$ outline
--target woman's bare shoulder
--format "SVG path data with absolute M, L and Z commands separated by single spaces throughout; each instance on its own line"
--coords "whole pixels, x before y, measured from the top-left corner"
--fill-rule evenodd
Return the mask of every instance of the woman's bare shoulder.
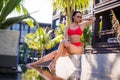
M 67 29 L 71 26 L 67 26 L 66 29 Z
M 84 30 L 83 26 L 83 23 L 79 23 L 79 27 L 83 30 L 82 31 Z

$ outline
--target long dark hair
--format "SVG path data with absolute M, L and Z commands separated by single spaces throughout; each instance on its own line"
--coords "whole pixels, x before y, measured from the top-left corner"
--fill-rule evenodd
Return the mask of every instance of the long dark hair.
M 80 11 L 74 11 L 72 15 L 72 22 L 74 22 L 74 18 L 73 17 L 78 13 L 82 14 L 81 13 Z

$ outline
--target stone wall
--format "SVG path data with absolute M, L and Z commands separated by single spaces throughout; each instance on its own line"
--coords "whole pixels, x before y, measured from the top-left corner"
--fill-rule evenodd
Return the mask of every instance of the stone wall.
M 110 54 L 83 54 L 81 58 L 81 68 L 83 73 L 92 73 L 100 75 L 106 75 L 112 78 L 117 78 L 118 79 L 120 75 L 120 68 L 119 70 L 120 66 L 120 54 L 112 53 L 108 53 Z
M 0 31 L 0 67 L 7 67 L 16 66 L 17 62 L 18 48 L 19 34 L 19 32 L 17 31 L 1 30 Z
M 74 74 L 74 78 L 79 78 L 81 80 L 120 80 L 120 68 L 119 70 L 120 66 L 120 54 L 112 53 L 108 53 L 110 54 L 87 54 L 77 55 L 73 55 L 65 57 L 61 57 L 57 60 L 56 67 L 56 72 L 57 76 L 61 77 L 62 78 L 67 79 L 71 77 L 72 75 L 72 79 Z M 77 70 L 77 74 L 75 73 Z M 75 76 L 78 75 L 78 77 Z

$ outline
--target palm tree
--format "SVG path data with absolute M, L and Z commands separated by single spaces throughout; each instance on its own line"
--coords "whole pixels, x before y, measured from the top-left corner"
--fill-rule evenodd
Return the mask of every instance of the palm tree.
M 71 12 L 75 10 L 80 10 L 85 9 L 88 5 L 89 0 L 52 0 L 53 2 L 53 7 L 54 11 L 59 9 L 60 10 L 61 10 L 66 13 L 67 17 L 67 22 L 69 26 L 71 23 Z
M 0 0 L 0 29 L 6 29 L 14 24 L 19 22 L 23 20 L 24 19 L 31 17 L 30 16 L 28 12 L 24 6 L 23 6 L 21 2 L 23 1 L 21 0 Z M 18 13 L 22 13 L 25 15 L 15 17 L 7 18 L 10 13 L 14 11 L 15 9 Z
M 28 44 L 29 48 L 36 50 L 39 50 L 40 51 L 40 55 L 42 55 L 40 57 L 43 55 L 43 51 L 46 49 L 49 49 L 55 46 L 55 44 L 59 43 L 62 36 L 60 35 L 57 37 L 52 39 L 51 36 L 52 30 L 47 31 L 47 27 L 46 29 L 40 28 L 39 28 L 34 32 L 36 33 L 29 33 L 29 34 L 24 37 L 26 38 L 24 38 L 26 43 Z

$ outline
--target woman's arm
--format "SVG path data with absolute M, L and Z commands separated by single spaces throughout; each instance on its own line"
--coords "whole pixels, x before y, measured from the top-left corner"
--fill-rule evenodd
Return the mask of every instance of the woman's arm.
M 83 26 L 82 27 L 82 31 L 83 30 L 95 21 L 97 19 L 95 17 L 92 17 L 88 18 L 84 18 L 82 19 L 83 23 L 79 25 Z M 84 23 L 84 21 L 85 21 L 85 22 Z
M 67 31 L 68 31 L 68 27 L 67 26 L 64 32 L 64 40 L 67 40 L 68 42 L 69 39 Z

